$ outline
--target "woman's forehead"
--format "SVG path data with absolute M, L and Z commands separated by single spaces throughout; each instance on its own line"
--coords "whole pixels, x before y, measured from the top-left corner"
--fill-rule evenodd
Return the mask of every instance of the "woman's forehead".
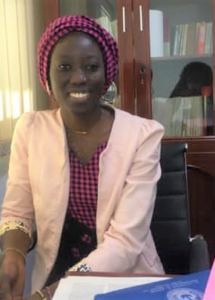
M 53 50 L 53 55 L 65 55 L 72 56 L 81 53 L 85 53 L 89 55 L 87 56 L 101 56 L 102 58 L 102 52 L 99 46 L 95 40 L 90 36 L 86 34 L 77 32 L 75 32 L 67 35 L 61 39 L 59 41 L 55 46 Z

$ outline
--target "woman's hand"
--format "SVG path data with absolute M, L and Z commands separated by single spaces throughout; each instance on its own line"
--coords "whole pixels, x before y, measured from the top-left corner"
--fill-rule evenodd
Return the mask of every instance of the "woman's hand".
M 24 288 L 25 280 L 25 261 L 23 257 L 17 252 L 12 250 L 4 253 L 0 264 L 0 300 L 22 300 Z
M 59 281 L 56 282 L 51 285 L 46 287 L 42 290 L 41 291 L 44 296 L 48 299 L 52 299 L 59 283 Z M 27 300 L 41 300 L 41 297 L 38 292 L 35 292 L 35 293 L 31 295 L 24 299 Z

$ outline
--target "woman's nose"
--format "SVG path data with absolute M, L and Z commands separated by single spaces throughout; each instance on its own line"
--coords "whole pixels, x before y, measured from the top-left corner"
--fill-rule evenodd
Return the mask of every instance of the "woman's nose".
M 70 77 L 70 82 L 78 84 L 82 83 L 82 84 L 86 82 L 87 79 L 86 76 L 85 72 L 81 69 L 74 69 Z

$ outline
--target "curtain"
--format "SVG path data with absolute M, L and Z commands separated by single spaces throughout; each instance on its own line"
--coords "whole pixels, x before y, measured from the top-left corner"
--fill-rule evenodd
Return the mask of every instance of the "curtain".
M 1 68 L 0 77 L 0 157 L 1 155 L 1 149 L 8 149 L 7 143 L 10 141 L 13 133 L 14 127 L 21 114 L 37 109 L 38 88 L 36 66 L 36 49 L 38 37 L 43 28 L 38 31 L 38 26 L 41 26 L 41 20 L 37 19 L 39 15 L 38 10 L 40 6 L 42 10 L 42 2 L 39 0 L 0 0 L 0 38 L 1 42 L 0 51 L 0 64 Z M 35 11 L 35 2 L 37 2 L 37 8 Z M 43 18 L 43 14 L 41 12 L 41 18 Z

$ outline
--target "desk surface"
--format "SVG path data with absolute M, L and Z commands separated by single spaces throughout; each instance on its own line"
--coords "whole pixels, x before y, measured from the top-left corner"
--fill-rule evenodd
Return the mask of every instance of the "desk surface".
M 108 277 L 159 277 L 163 278 L 168 277 L 174 277 L 178 275 L 160 274 L 155 274 L 137 273 L 121 273 L 103 272 L 69 272 L 68 271 L 67 276 L 91 276 Z

